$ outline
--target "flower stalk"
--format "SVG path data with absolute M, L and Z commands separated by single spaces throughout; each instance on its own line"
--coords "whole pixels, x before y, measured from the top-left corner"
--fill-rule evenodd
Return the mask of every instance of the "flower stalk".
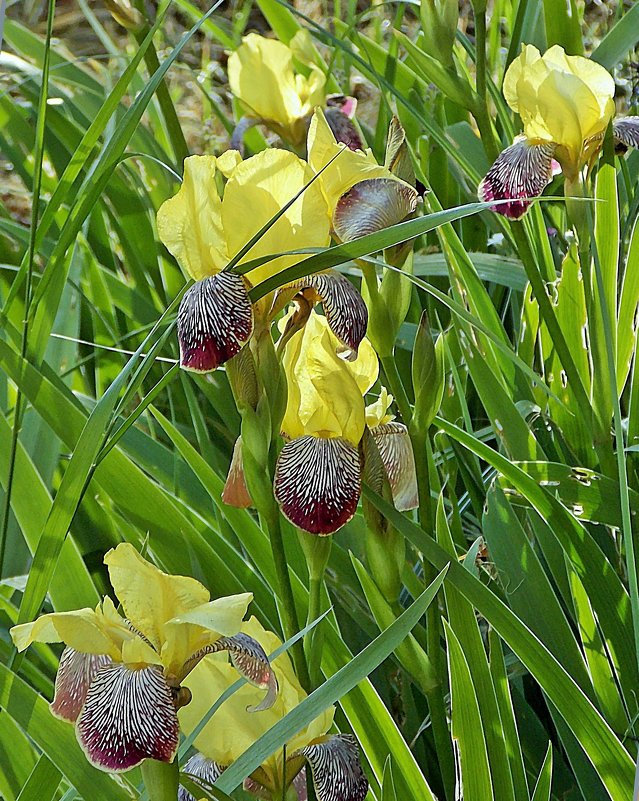
M 141 765 L 141 771 L 145 787 L 150 801 L 175 801 L 177 797 L 179 784 L 179 770 L 177 758 L 169 763 L 162 762 L 151 759 L 145 759 Z

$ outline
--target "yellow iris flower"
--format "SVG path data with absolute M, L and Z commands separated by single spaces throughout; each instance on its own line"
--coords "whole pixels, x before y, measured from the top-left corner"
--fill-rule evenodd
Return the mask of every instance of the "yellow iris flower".
M 334 710 L 332 706 L 295 734 L 287 744 L 286 753 L 279 751 L 267 758 L 245 783 L 245 788 L 262 798 L 282 799 L 282 792 L 296 779 L 307 759 L 313 773 L 318 799 L 339 798 L 345 801 L 361 801 L 366 794 L 368 784 L 359 764 L 356 745 L 348 735 L 325 736 L 333 722 Z M 288 655 L 284 652 L 272 662 L 280 690 L 275 703 L 267 710 L 253 715 L 246 711 L 257 699 L 255 688 L 245 684 L 223 703 L 194 740 L 199 754 L 188 761 L 183 770 L 197 779 L 217 777 L 267 731 L 307 697 L 299 683 Z M 181 727 L 187 735 L 198 725 L 203 715 L 212 705 L 237 679 L 227 664 L 214 656 L 203 659 L 185 682 L 198 702 L 181 709 L 179 714 Z M 242 625 L 242 631 L 260 644 L 266 653 L 273 653 L 282 643 L 274 633 L 264 629 L 254 617 Z M 325 779 L 336 771 L 329 786 Z M 182 789 L 180 798 L 188 798 Z M 325 794 L 330 787 L 331 796 Z M 349 769 L 340 770 L 341 765 Z
M 416 210 L 417 192 L 410 184 L 395 176 L 388 166 L 379 165 L 370 149 L 351 150 L 342 143 L 337 141 L 321 109 L 316 109 L 310 124 L 308 136 L 308 160 L 315 173 L 322 171 L 318 179 L 326 200 L 327 210 L 333 231 L 340 240 L 347 241 L 398 223 Z
M 229 650 L 235 663 L 241 655 L 248 667 L 244 672 L 252 681 L 259 673 L 261 686 L 275 689 L 266 658 L 257 644 L 238 634 L 252 595 L 248 593 L 211 600 L 209 592 L 201 583 L 190 577 L 167 575 L 146 560 L 127 542 L 107 552 L 104 559 L 114 591 L 122 606 L 124 617 L 119 614 L 110 598 L 106 597 L 96 608 L 46 614 L 32 622 L 12 627 L 11 635 L 18 650 L 22 651 L 34 642 L 63 642 L 65 646 L 56 680 L 55 697 L 51 707 L 53 714 L 75 724 L 78 738 L 90 761 L 99 768 L 111 771 L 127 770 L 148 757 L 169 762 L 174 758 L 178 742 L 176 707 L 190 699 L 181 686 L 186 676 L 206 653 Z
M 364 395 L 378 378 L 378 358 L 366 337 L 362 340 L 356 357 L 349 361 L 339 357 L 340 343 L 331 331 L 326 318 L 312 312 L 305 326 L 288 340 L 282 359 L 288 390 L 287 403 L 282 425 L 283 436 L 288 440 L 278 458 L 275 477 L 275 495 L 285 516 L 299 527 L 309 532 L 323 535 L 333 533 L 353 516 L 359 498 L 361 479 L 361 467 L 358 447 L 366 425 Z
M 294 50 L 277 40 L 264 38 L 253 32 L 242 39 L 242 44 L 230 56 L 228 62 L 228 78 L 231 91 L 241 102 L 248 116 L 256 120 L 264 121 L 284 139 L 295 145 L 302 143 L 306 133 L 306 119 L 315 106 L 324 106 L 326 100 L 325 85 L 325 75 L 317 65 L 308 62 L 310 73 L 307 77 L 294 70 Z
M 558 162 L 566 179 L 567 194 L 572 193 L 572 186 L 577 182 L 584 166 L 590 164 L 600 149 L 606 129 L 613 117 L 615 109 L 614 97 L 615 85 L 613 78 L 600 64 L 581 56 L 568 56 L 559 45 L 553 46 L 542 55 L 533 45 L 523 45 L 521 54 L 512 62 L 505 75 L 503 87 L 504 96 L 511 109 L 520 115 L 525 133 L 502 152 L 480 184 L 478 193 L 481 200 L 511 200 L 493 209 L 513 219 L 521 217 L 530 205 L 530 198 L 538 197 L 553 176 L 553 161 Z M 620 147 L 638 146 L 639 142 L 639 117 L 627 117 L 613 121 L 613 136 Z

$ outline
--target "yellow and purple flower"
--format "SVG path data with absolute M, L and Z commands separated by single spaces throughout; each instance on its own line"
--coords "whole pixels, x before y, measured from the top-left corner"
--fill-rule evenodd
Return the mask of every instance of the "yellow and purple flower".
M 291 738 L 284 753 L 281 749 L 273 754 L 245 781 L 244 789 L 268 801 L 279 801 L 291 786 L 305 793 L 304 769 L 306 765 L 310 768 L 318 801 L 363 801 L 368 789 L 368 782 L 359 762 L 359 749 L 354 736 L 345 734 L 327 734 L 333 723 L 334 710 L 331 706 Z M 245 711 L 257 701 L 255 688 L 245 685 L 227 699 L 194 740 L 198 752 L 184 765 L 184 772 L 197 781 L 213 782 L 260 737 L 306 698 L 306 694 L 299 683 L 288 655 L 284 652 L 272 662 L 280 689 L 277 699 L 268 710 L 253 716 Z M 201 662 L 185 682 L 198 702 L 180 710 L 180 724 L 187 734 L 195 729 L 205 712 L 237 679 L 229 665 L 213 656 Z M 279 637 L 263 628 L 254 617 L 242 625 L 242 632 L 260 644 L 264 652 L 271 653 L 282 644 Z M 193 796 L 181 787 L 178 801 L 193 801 Z
M 478 195 L 481 200 L 511 200 L 506 204 L 500 204 L 493 209 L 515 220 L 521 217 L 530 205 L 530 199 L 539 196 L 552 177 L 557 162 L 568 183 L 576 182 L 583 167 L 590 164 L 600 149 L 606 129 L 615 112 L 614 96 L 615 86 L 612 76 L 600 64 L 581 56 L 568 56 L 559 45 L 553 46 L 542 55 L 533 45 L 523 45 L 521 54 L 512 62 L 506 73 L 503 86 L 504 97 L 511 109 L 520 115 L 525 133 L 500 154 L 479 186 Z M 639 117 L 626 117 L 613 121 L 613 133 L 619 144 L 636 147 L 639 136 Z
M 260 644 L 239 630 L 253 595 L 247 593 L 211 600 L 208 589 L 191 577 L 167 575 L 145 559 L 129 543 L 122 543 L 104 555 L 111 583 L 124 612 L 122 617 L 108 595 L 96 608 L 46 614 L 32 622 L 13 627 L 10 633 L 19 652 L 34 642 L 61 642 L 65 644 L 56 678 L 52 714 L 75 725 L 78 740 L 92 765 L 109 772 L 126 771 L 148 758 L 170 763 L 176 755 L 179 737 L 177 710 L 191 701 L 190 691 L 184 687 L 184 680 L 206 654 L 228 651 L 233 667 L 255 686 L 268 692 L 255 709 L 267 709 L 275 700 L 278 683 Z

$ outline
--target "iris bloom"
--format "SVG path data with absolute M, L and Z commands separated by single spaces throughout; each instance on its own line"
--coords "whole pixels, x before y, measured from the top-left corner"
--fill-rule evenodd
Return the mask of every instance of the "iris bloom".
M 179 192 L 160 207 L 157 217 L 158 235 L 186 274 L 197 282 L 183 296 L 177 320 L 181 367 L 201 373 L 211 371 L 235 355 L 249 339 L 254 327 L 254 315 L 264 326 L 269 320 L 271 299 L 264 298 L 254 309 L 248 295 L 248 288 L 296 263 L 300 256 L 279 256 L 250 271 L 244 276 L 224 270 L 226 266 L 263 226 L 304 188 L 314 176 L 310 166 L 291 152 L 270 148 L 244 161 L 237 151 L 228 151 L 218 158 L 211 156 L 193 156 L 185 160 L 183 182 Z M 330 239 L 325 200 L 317 181 L 308 187 L 252 247 L 239 263 L 287 251 L 328 246 Z M 322 302 L 336 334 L 347 347 L 356 350 L 366 330 L 367 312 L 360 295 L 346 279 L 336 273 L 323 273 L 300 280 L 287 287 L 287 299 L 300 292 L 311 302 Z
M 13 627 L 10 633 L 19 652 L 33 642 L 61 642 L 65 644 L 56 678 L 54 699 L 50 707 L 55 716 L 75 724 L 77 737 L 91 764 L 110 772 L 129 770 L 149 758 L 171 763 L 177 750 L 179 733 L 177 708 L 190 702 L 190 692 L 182 686 L 184 679 L 206 654 L 227 650 L 234 666 L 244 677 L 269 693 L 256 708 L 268 708 L 274 701 L 278 686 L 266 656 L 259 643 L 239 631 L 252 595 L 248 593 L 211 600 L 208 589 L 191 577 L 167 575 L 141 557 L 131 544 L 122 543 L 104 556 L 113 588 L 125 615 L 121 616 L 108 596 L 96 608 L 46 614 L 35 621 Z
M 311 113 L 315 107 L 326 107 L 328 119 L 338 139 L 353 148 L 362 146 L 356 127 L 350 121 L 355 112 L 356 102 L 354 98 L 337 95 L 325 95 L 325 73 L 314 63 L 308 34 L 302 30 L 292 38 L 290 47 L 281 42 L 251 33 L 242 39 L 242 44 L 230 56 L 228 62 L 228 78 L 231 92 L 240 101 L 245 113 L 232 136 L 232 147 L 241 151 L 244 132 L 254 124 L 263 123 L 296 147 L 304 142 Z M 308 77 L 295 71 L 294 64 L 296 60 L 310 70 Z
M 282 362 L 288 385 L 287 405 L 281 428 L 286 441 L 277 461 L 274 484 L 275 496 L 284 515 L 297 526 L 312 533 L 323 535 L 333 533 L 353 516 L 360 496 L 361 470 L 359 447 L 366 425 L 364 395 L 376 381 L 378 374 L 378 359 L 369 341 L 363 338 L 356 359 L 348 361 L 338 355 L 339 342 L 331 332 L 326 318 L 312 312 L 305 326 L 290 338 L 283 353 Z
M 316 173 L 326 167 L 318 179 L 325 197 L 330 224 L 333 232 L 338 239 L 344 242 L 375 232 L 403 221 L 415 211 L 418 197 L 415 187 L 392 172 L 392 156 L 384 166 L 378 164 L 370 149 L 349 150 L 337 141 L 322 111 L 317 109 L 310 124 L 308 138 L 308 162 Z M 403 130 L 395 120 L 390 130 L 403 136 Z M 390 156 L 394 151 L 392 140 L 386 152 Z
M 524 45 L 521 53 L 511 64 L 506 73 L 503 86 L 504 97 L 511 109 L 520 115 L 525 133 L 500 154 L 479 186 L 478 195 L 481 200 L 512 200 L 509 204 L 497 205 L 494 210 L 514 219 L 521 217 L 531 204 L 527 198 L 538 197 L 552 178 L 554 163 L 558 162 L 568 184 L 576 182 L 583 167 L 591 163 L 601 146 L 606 129 L 615 112 L 614 95 L 615 85 L 612 77 L 600 64 L 580 56 L 567 56 L 560 46 L 554 45 L 542 55 L 533 45 Z M 639 117 L 627 117 L 613 121 L 613 133 L 619 145 L 637 146 L 639 138 Z
M 285 750 L 272 755 L 245 781 L 245 789 L 264 799 L 279 801 L 290 786 L 305 790 L 303 769 L 306 763 L 310 767 L 318 801 L 363 801 L 369 785 L 360 765 L 357 742 L 350 734 L 326 735 L 333 722 L 334 708 L 323 712 L 289 741 Z M 272 662 L 281 691 L 271 709 L 255 715 L 248 714 L 246 708 L 256 702 L 256 691 L 252 686 L 244 685 L 225 701 L 195 739 L 195 746 L 200 751 L 183 766 L 186 773 L 211 783 L 261 736 L 307 697 L 294 672 L 289 656 L 284 652 Z M 180 710 L 180 723 L 187 734 L 198 725 L 203 714 L 237 679 L 229 666 L 214 656 L 202 661 L 189 677 L 186 683 L 199 702 Z M 269 654 L 282 644 L 276 635 L 264 629 L 254 617 L 242 626 L 243 632 L 260 643 Z M 181 787 L 179 801 L 193 801 L 193 797 Z

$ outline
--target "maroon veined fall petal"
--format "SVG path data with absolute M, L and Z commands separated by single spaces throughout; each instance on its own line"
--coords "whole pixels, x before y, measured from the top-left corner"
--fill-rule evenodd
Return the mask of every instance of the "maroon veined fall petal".
M 350 117 L 341 109 L 336 107 L 328 106 L 324 112 L 326 120 L 337 142 L 345 144 L 349 149 L 355 151 L 364 149 L 364 145 L 360 135 L 355 125 Z
M 388 477 L 395 507 L 400 511 L 406 511 L 417 508 L 419 501 L 414 456 L 411 441 L 406 427 L 403 423 L 391 422 L 371 428 L 371 433 L 377 445 L 381 459 Z
M 270 708 L 276 700 L 279 687 L 275 673 L 271 666 L 267 655 L 259 642 L 245 633 L 240 632 L 233 636 L 219 638 L 216 642 L 201 649 L 191 656 L 185 666 L 185 674 L 191 671 L 203 657 L 209 654 L 228 651 L 231 662 L 238 672 L 251 684 L 267 691 L 265 698 L 257 705 L 247 707 L 247 711 L 252 712 L 262 711 Z
M 620 150 L 624 150 L 630 147 L 635 148 L 639 148 L 639 116 L 630 116 L 618 118 L 613 121 L 613 134 L 616 143 Z
M 177 320 L 177 326 L 180 349 L 180 364 L 183 369 L 202 373 L 212 371 L 237 354 L 250 337 L 253 329 L 253 312 L 245 281 L 241 276 L 228 272 L 222 272 L 197 282 L 186 292 L 180 304 Z
M 522 138 L 509 147 L 502 151 L 478 187 L 478 196 L 481 201 L 511 200 L 511 203 L 505 203 L 492 207 L 492 210 L 512 219 L 518 219 L 525 214 L 531 204 L 530 198 L 538 197 L 552 178 L 553 157 L 556 147 L 553 143 L 533 144 Z
M 328 107 L 338 109 L 348 117 L 352 119 L 355 114 L 357 106 L 357 100 L 355 97 L 341 94 L 332 94 L 327 96 L 326 103 L 327 109 Z
M 416 210 L 418 196 L 417 191 L 406 184 L 391 178 L 371 178 L 359 182 L 340 197 L 333 215 L 333 228 L 336 235 L 342 242 L 348 242 L 365 235 L 379 231 L 402 221 Z
M 225 769 L 225 767 L 197 752 L 187 760 L 182 769 L 183 772 L 193 778 L 194 782 L 198 784 L 202 783 L 205 789 L 216 781 Z M 178 792 L 178 801 L 196 801 L 195 797 L 184 787 L 180 784 Z
M 96 674 L 102 667 L 111 663 L 111 658 L 106 655 L 101 655 L 81 653 L 67 646 L 62 653 L 56 677 L 54 698 L 50 706 L 50 710 L 55 717 L 69 722 L 75 723 L 81 711 L 91 684 Z
M 359 346 L 366 333 L 368 321 L 368 310 L 360 294 L 347 278 L 333 270 L 325 273 L 318 273 L 302 278 L 290 285 L 299 289 L 306 299 L 312 303 L 321 302 L 323 307 L 325 316 L 330 328 L 337 338 L 356 354 Z
M 275 496 L 285 517 L 296 526 L 310 533 L 321 535 L 332 534 L 352 518 L 357 507 L 361 489 L 361 461 L 358 449 L 343 438 L 323 438 L 312 436 L 301 436 L 285 444 L 277 460 L 274 484 Z
M 242 442 L 239 436 L 235 443 L 232 458 L 224 488 L 221 497 L 223 502 L 228 505 L 238 508 L 248 508 L 254 505 L 247 487 L 243 468 L 242 453 Z
M 292 785 L 297 793 L 298 801 L 308 801 L 308 796 L 306 776 L 306 769 L 304 766 L 301 771 L 298 772 L 293 781 Z
M 83 708 L 77 722 L 77 737 L 88 759 L 94 766 L 109 772 L 119 772 L 131 769 L 147 758 L 171 763 L 176 753 L 179 739 L 179 726 L 170 688 L 165 680 L 161 669 L 154 665 L 134 670 L 119 662 L 104 666 L 97 672 L 92 682 Z
M 317 801 L 363 801 L 367 793 L 369 784 L 359 761 L 359 747 L 355 738 L 348 734 L 339 734 L 328 737 L 325 741 L 302 748 L 297 753 L 305 757 L 311 770 Z

